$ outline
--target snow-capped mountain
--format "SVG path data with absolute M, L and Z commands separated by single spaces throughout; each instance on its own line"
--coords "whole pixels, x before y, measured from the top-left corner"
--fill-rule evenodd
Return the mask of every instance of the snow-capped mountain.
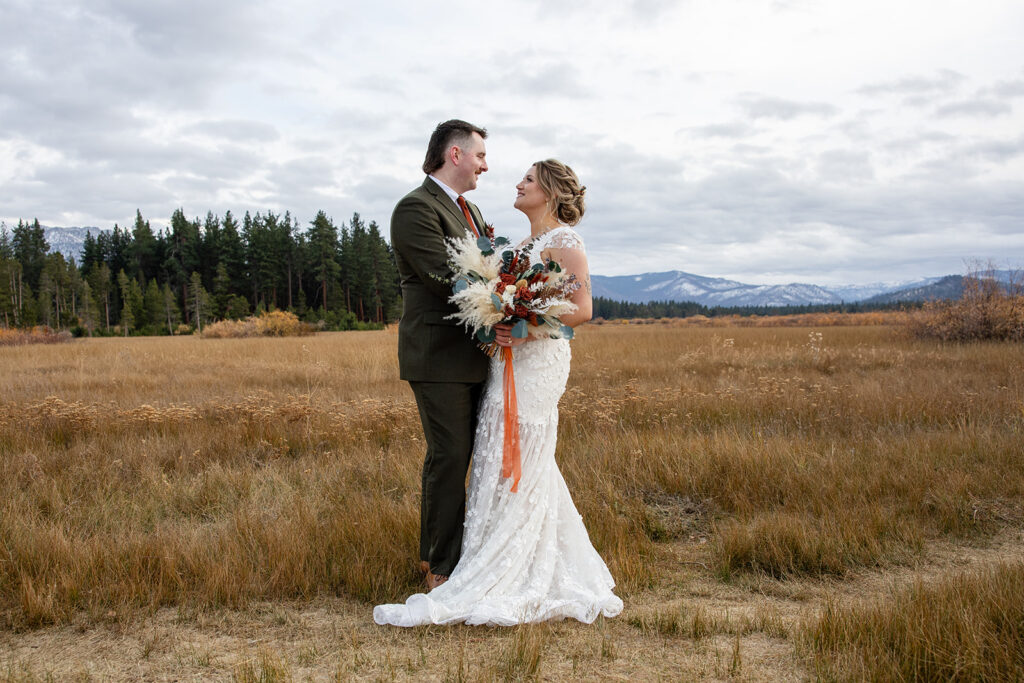
M 678 271 L 625 276 L 592 276 L 594 295 L 620 301 L 643 303 L 651 301 L 690 301 L 709 306 L 769 306 L 810 305 L 860 301 L 887 292 L 924 287 L 942 279 L 937 277 L 910 281 L 829 287 L 803 283 L 794 283 L 783 285 L 755 285 L 719 278 L 711 278 Z
M 92 236 L 96 237 L 101 230 L 97 227 L 52 227 L 42 226 L 51 252 L 60 252 L 66 258 L 74 258 L 77 263 L 81 260 L 81 252 L 87 232 L 91 232 Z

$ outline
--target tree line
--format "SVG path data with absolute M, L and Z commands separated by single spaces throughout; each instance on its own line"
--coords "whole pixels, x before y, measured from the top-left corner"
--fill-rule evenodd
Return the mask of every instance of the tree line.
M 776 306 L 708 306 L 693 302 L 657 301 L 638 303 L 618 301 L 603 297 L 595 297 L 593 301 L 593 317 L 609 319 L 666 318 L 682 318 L 698 315 L 712 317 L 732 315 L 747 316 L 774 316 L 813 313 L 849 313 L 894 310 L 919 307 L 921 302 L 905 302 L 865 303 L 865 302 Z
M 205 218 L 187 218 L 180 208 L 173 213 L 168 227 L 155 232 L 138 210 L 134 226 L 101 231 L 95 236 L 88 232 L 78 259 L 51 250 L 38 219 L 30 223 L 21 220 L 11 231 L 0 225 L 0 326 L 9 327 L 44 325 L 81 334 L 172 334 L 198 329 L 215 320 L 241 318 L 269 310 L 286 310 L 328 329 L 349 329 L 380 325 L 401 315 L 399 281 L 392 250 L 374 221 L 367 223 L 356 213 L 339 227 L 321 210 L 304 230 L 289 213 L 246 213 L 240 222 L 228 211 L 222 217 L 208 211 Z

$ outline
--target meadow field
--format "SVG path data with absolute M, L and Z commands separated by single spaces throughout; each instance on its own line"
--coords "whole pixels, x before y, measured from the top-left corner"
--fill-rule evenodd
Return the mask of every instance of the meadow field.
M 110 338 L 0 348 L 0 680 L 605 680 L 1021 680 L 1024 665 L 1024 344 L 1003 342 L 956 344 L 911 340 L 892 324 L 813 327 L 710 327 L 621 324 L 582 327 L 573 343 L 573 369 L 561 407 L 559 463 L 596 547 L 609 565 L 626 606 L 622 616 L 590 625 L 566 622 L 508 629 L 456 626 L 400 630 L 373 625 L 372 605 L 403 599 L 421 586 L 417 559 L 419 474 L 424 446 L 412 393 L 397 377 L 396 331 L 323 333 L 301 338 Z

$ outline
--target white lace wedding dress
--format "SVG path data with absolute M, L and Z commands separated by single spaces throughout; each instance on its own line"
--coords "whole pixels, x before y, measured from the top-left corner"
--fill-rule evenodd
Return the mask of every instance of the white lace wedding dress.
M 511 479 L 501 477 L 503 446 L 503 362 L 500 356 L 492 360 L 489 377 L 481 404 L 470 477 L 461 559 L 447 582 L 429 593 L 410 596 L 405 604 L 376 605 L 373 613 L 376 623 L 406 626 L 463 622 L 505 626 L 570 617 L 591 624 L 600 614 L 610 618 L 619 614 L 624 604 L 612 591 L 614 583 L 608 568 L 593 547 L 555 460 L 558 418 L 557 404 L 565 388 L 570 366 L 570 341 L 546 339 L 524 344 L 514 349 L 514 371 L 519 411 L 522 477 L 516 493 L 511 492 Z M 564 225 L 538 237 L 532 252 L 536 257 L 548 247 L 584 249 L 581 238 Z

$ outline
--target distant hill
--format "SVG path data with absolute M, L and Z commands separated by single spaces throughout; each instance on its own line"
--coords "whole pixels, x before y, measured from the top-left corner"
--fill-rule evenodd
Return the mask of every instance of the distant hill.
M 949 275 L 933 283 L 916 287 L 912 287 L 884 293 L 866 299 L 864 303 L 893 303 L 903 301 L 924 301 L 944 299 L 958 299 L 963 295 L 965 277 L 960 275 Z
M 923 301 L 949 299 L 959 299 L 963 294 L 968 277 L 961 275 L 949 275 L 930 284 L 896 290 L 877 295 L 865 300 L 865 303 L 894 303 L 904 301 Z M 1020 285 L 1018 274 L 1013 271 L 1005 270 L 997 270 L 990 273 L 993 278 L 1000 282 L 1004 289 L 1008 289 L 1013 285 Z

